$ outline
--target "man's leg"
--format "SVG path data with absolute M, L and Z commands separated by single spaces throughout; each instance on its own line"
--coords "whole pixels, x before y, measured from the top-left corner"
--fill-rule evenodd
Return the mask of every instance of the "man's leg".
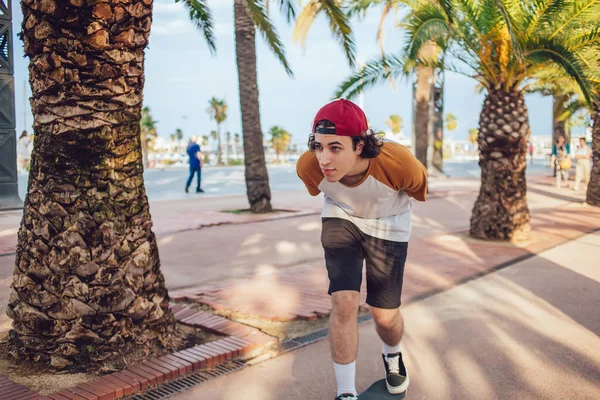
M 194 174 L 195 170 L 192 168 L 190 168 L 190 173 L 186 183 L 185 190 L 187 194 L 188 191 L 190 186 L 193 179 Z
M 399 308 L 393 309 L 384 309 L 373 307 L 371 307 L 371 312 L 375 324 L 376 330 L 384 345 L 384 349 L 383 354 L 399 353 L 399 346 L 404 330 L 404 322 L 401 314 Z
M 367 268 L 366 272 L 367 278 L 367 304 L 371 306 L 371 311 L 375 324 L 376 330 L 383 343 L 382 350 L 382 356 L 386 373 L 386 385 L 389 392 L 393 394 L 399 394 L 405 392 L 409 384 L 409 380 L 400 349 L 400 343 L 404 329 L 404 322 L 399 310 L 402 290 L 404 268 L 407 255 L 408 242 L 395 242 L 372 237 L 365 235 L 363 246 L 366 251 Z
M 199 192 L 201 191 L 201 168 L 197 168 L 196 172 L 197 174 L 197 186 L 196 191 Z
M 359 303 L 360 299 L 359 292 L 353 291 L 340 291 L 332 294 L 332 310 L 329 322 L 329 337 L 332 356 L 338 387 L 338 395 L 345 394 L 356 394 L 355 383 L 355 363 L 358 347 L 358 324 L 357 320 Z
M 358 327 L 357 318 L 360 295 L 359 294 L 362 278 L 362 271 L 364 259 L 362 247 L 360 243 L 358 229 L 350 222 L 342 219 L 332 218 L 324 218 L 321 240 L 324 250 L 327 270 L 330 283 L 328 292 L 332 297 L 332 310 L 329 323 L 329 334 L 332 356 L 338 388 L 337 395 L 349 394 L 356 395 L 355 382 L 355 362 L 358 345 Z

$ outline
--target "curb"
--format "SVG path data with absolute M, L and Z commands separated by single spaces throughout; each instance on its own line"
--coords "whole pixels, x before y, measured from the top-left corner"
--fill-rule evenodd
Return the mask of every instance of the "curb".
M 4 377 L 0 377 L 0 399 L 5 400 L 114 400 L 141 393 L 179 378 L 218 366 L 239 358 L 246 359 L 256 357 L 278 343 L 278 339 L 265 334 L 256 329 L 240 323 L 183 305 L 175 304 L 170 307 L 177 321 L 184 324 L 227 335 L 228 337 L 203 344 L 139 363 L 117 372 L 98 377 L 91 381 L 46 396 L 40 395 L 21 385 L 15 383 Z

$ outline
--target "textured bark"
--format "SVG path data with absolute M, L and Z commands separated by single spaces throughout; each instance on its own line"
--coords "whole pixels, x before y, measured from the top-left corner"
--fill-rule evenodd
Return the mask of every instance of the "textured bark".
M 220 129 L 220 125 L 218 125 L 217 130 L 217 165 L 223 165 L 222 154 L 221 135 Z
M 236 52 L 238 72 L 243 135 L 243 142 L 245 157 L 245 175 L 247 190 L 247 195 L 250 205 L 251 211 L 257 213 L 264 213 L 272 211 L 268 172 L 266 167 L 263 143 L 263 134 L 261 129 L 259 106 L 256 60 L 255 27 L 246 8 L 244 0 L 235 0 L 234 12 L 236 47 Z
M 432 85 L 433 69 L 430 67 L 416 66 L 417 84 L 415 94 L 415 139 L 415 156 L 424 166 L 429 167 L 428 158 L 428 153 L 430 125 Z M 435 60 L 439 53 L 439 48 L 432 42 L 427 42 L 423 47 L 419 54 L 419 58 L 426 60 Z
M 417 84 L 415 92 L 415 127 L 415 156 L 424 166 L 428 167 L 428 156 L 429 134 L 430 112 L 431 88 L 431 80 L 433 72 L 431 67 L 416 67 L 417 80 Z
M 566 143 L 570 143 L 570 137 L 569 133 L 567 129 L 567 125 L 565 120 L 559 120 L 560 115 L 564 112 L 567 106 L 569 99 L 569 95 L 559 95 L 553 97 L 553 144 L 557 142 L 558 137 L 562 135 L 566 139 Z
M 486 96 L 480 119 L 480 132 L 478 143 L 480 152 L 481 188 L 472 213 L 470 234 L 475 238 L 509 240 L 528 233 L 530 228 L 530 215 L 526 198 L 526 153 L 530 132 L 527 110 L 522 92 L 505 93 L 500 90 L 493 90 Z
M 146 135 L 141 135 L 141 140 L 142 160 L 142 164 L 145 169 L 148 168 L 149 163 L 148 158 L 148 139 L 144 136 Z
M 160 268 L 159 257 L 144 186 L 140 134 L 140 124 L 144 75 L 144 53 L 151 25 L 152 0 L 95 2 L 39 0 L 23 0 L 22 5 L 24 50 L 30 61 L 29 66 L 35 136 L 28 190 L 20 229 L 12 287 L 7 313 L 14 321 L 10 336 L 12 353 L 61 368 L 112 360 L 133 351 L 150 353 L 159 348 L 169 347 L 175 320 L 168 308 L 168 295 Z
M 590 178 L 590 182 L 588 186 L 586 202 L 591 205 L 600 206 L 600 97 L 595 102 L 592 114 L 593 121 L 592 134 L 592 160 L 593 164 Z

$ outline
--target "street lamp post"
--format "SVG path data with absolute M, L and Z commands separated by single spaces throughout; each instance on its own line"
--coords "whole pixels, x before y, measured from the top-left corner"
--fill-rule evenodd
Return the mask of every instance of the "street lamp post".
M 17 209 L 22 207 L 22 202 L 18 195 L 16 147 L 17 143 L 16 136 L 14 84 L 13 72 L 14 73 L 12 36 L 11 5 L 11 0 L 0 0 L 0 210 Z

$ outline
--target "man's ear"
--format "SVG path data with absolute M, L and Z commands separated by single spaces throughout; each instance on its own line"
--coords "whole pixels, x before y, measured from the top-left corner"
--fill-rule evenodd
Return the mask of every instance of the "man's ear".
M 362 152 L 364 148 L 364 142 L 365 141 L 361 140 L 357 143 L 356 148 L 356 150 L 358 155 L 362 154 Z

